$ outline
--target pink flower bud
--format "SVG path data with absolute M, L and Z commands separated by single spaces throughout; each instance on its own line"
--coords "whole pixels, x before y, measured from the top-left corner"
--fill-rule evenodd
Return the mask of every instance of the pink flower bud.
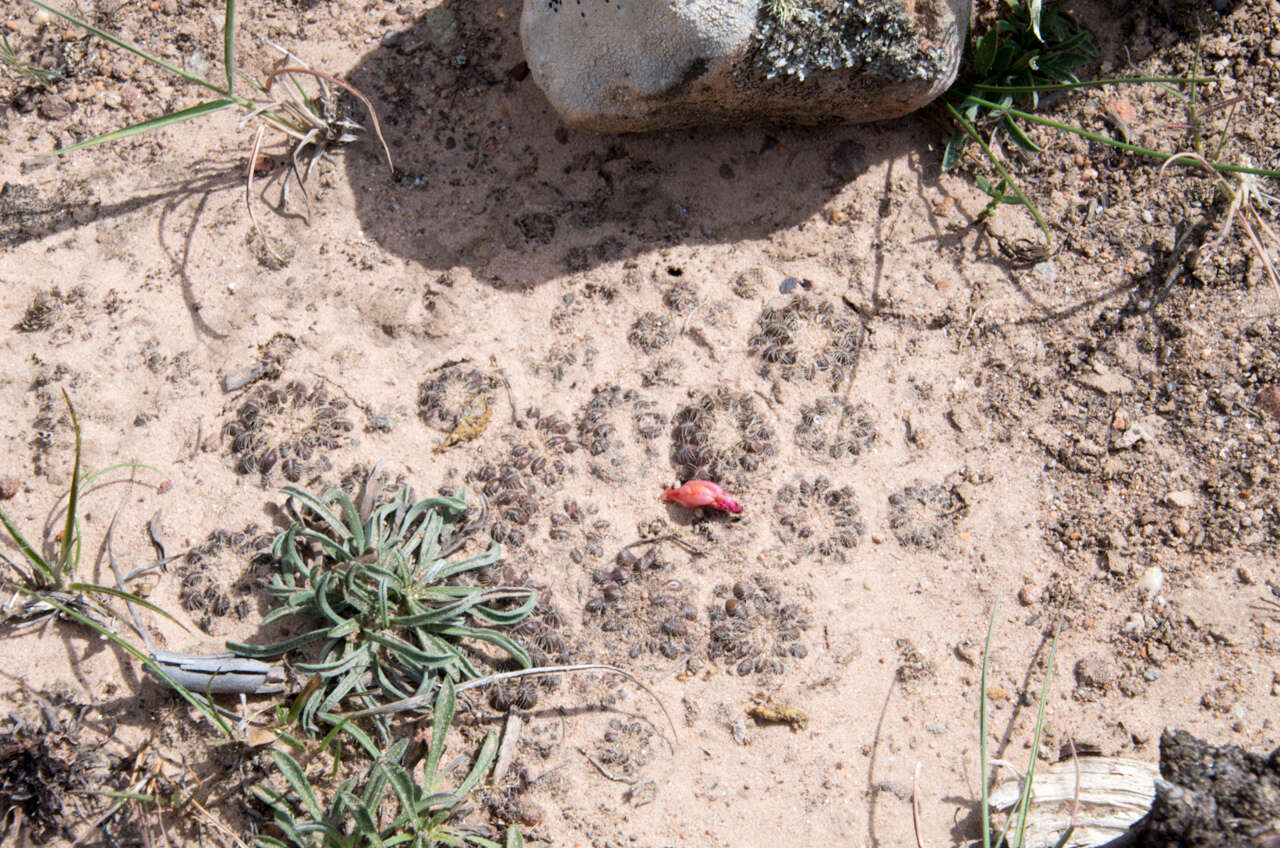
M 720 486 L 713 482 L 704 480 L 690 480 L 678 488 L 665 490 L 661 496 L 663 500 L 676 503 L 687 508 L 694 508 L 707 506 L 733 513 L 740 513 L 742 509 L 741 505 L 727 494 Z

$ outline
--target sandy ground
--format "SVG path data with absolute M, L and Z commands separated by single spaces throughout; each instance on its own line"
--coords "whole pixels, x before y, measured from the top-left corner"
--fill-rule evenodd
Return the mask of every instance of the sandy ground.
M 970 171 L 938 173 L 946 129 L 930 111 L 882 126 L 755 129 L 609 139 L 565 131 L 520 69 L 516 5 L 489 1 L 447 11 L 417 0 L 386 6 L 331 2 L 248 4 L 242 11 L 243 67 L 260 73 L 272 59 L 259 34 L 354 82 L 376 101 L 400 175 L 394 180 L 367 138 L 316 169 L 308 214 L 298 192 L 279 210 L 280 167 L 259 182 L 258 213 L 285 263 L 267 256 L 244 210 L 241 178 L 252 134 L 227 113 L 34 168 L 20 163 L 55 144 L 195 102 L 196 93 L 117 53 L 66 40 L 12 1 L 2 7 L 14 43 L 82 51 L 69 78 L 36 92 L 9 79 L 0 170 L 0 457 L 5 513 L 37 536 L 71 475 L 71 429 L 59 392 L 68 391 L 81 417 L 86 466 L 145 462 L 118 520 L 115 553 L 133 564 L 151 559 L 150 519 L 171 552 L 204 549 L 153 578 L 149 595 L 189 627 L 149 621 L 165 648 L 196 653 L 253 636 L 270 602 L 254 581 L 246 540 L 274 530 L 285 465 L 260 473 L 262 447 L 238 451 L 226 427 L 265 393 L 297 381 L 310 393 L 299 414 L 268 422 L 271 439 L 288 439 L 328 405 L 353 426 L 289 471 L 317 491 L 380 462 L 424 493 L 504 474 L 521 444 L 558 470 L 494 511 L 508 566 L 545 590 L 561 616 L 565 656 L 620 664 L 653 686 L 677 722 L 674 739 L 646 696 L 621 684 L 581 678 L 539 696 L 514 771 L 533 781 L 505 810 L 535 839 L 566 846 L 913 845 L 910 796 L 916 770 L 924 844 L 959 844 L 975 835 L 978 664 L 989 610 L 999 601 L 990 693 L 995 751 L 1014 762 L 1026 758 L 1051 629 L 1061 626 L 1042 755 L 1053 761 L 1065 742 L 1151 761 L 1165 725 L 1265 752 L 1276 746 L 1280 624 L 1263 603 L 1278 587 L 1277 418 L 1257 399 L 1280 380 L 1276 298 L 1238 234 L 1212 247 L 1221 213 L 1205 183 L 1188 174 L 1161 183 L 1154 167 L 1060 135 L 1036 135 L 1050 151 L 1023 172 L 1056 231 L 1053 253 L 1036 255 L 1034 224 L 1014 207 L 985 223 Z M 41 698 L 68 724 L 96 788 L 148 738 L 171 780 L 184 762 L 202 782 L 257 778 L 266 762 L 260 751 L 209 752 L 207 733 L 128 657 L 71 625 L 56 624 L 0 644 L 4 710 L 41 727 Z M 1205 61 L 1247 100 L 1231 148 L 1276 165 L 1274 5 L 1248 1 L 1211 15 Z M 218 66 L 220 7 L 167 1 L 117 8 L 111 24 L 190 67 Z M 1098 75 L 1187 71 L 1194 45 L 1181 19 L 1158 10 L 1113 20 Z M 657 498 L 706 458 L 683 447 L 681 425 L 705 430 L 716 475 L 745 508 L 741 516 L 696 515 Z M 256 816 L 241 792 L 200 818 L 170 822 L 168 838 L 193 845 L 250 837 Z M 125 489 L 116 484 L 86 497 L 84 578 L 109 580 L 99 543 Z M 1152 91 L 1125 89 L 1137 133 L 1174 145 L 1179 111 Z M 436 451 L 475 386 L 491 400 L 492 420 L 477 439 Z M 617 558 L 626 544 L 662 532 L 680 533 L 701 555 L 664 543 L 642 573 Z M 1056 114 L 1108 132 L 1106 93 L 1059 100 Z M 747 715 L 757 694 L 804 711 L 804 727 L 759 722 Z M 68 798 L 64 826 L 77 833 L 104 805 Z M 503 792 L 485 790 L 474 821 L 500 820 Z M 274 366 L 242 389 L 223 387 L 260 361 Z M 795 344 L 771 349 L 770 328 L 793 327 Z M 725 627 L 729 599 L 749 608 L 737 629 Z M 137 832 L 127 808 L 112 820 L 116 833 Z M 1156 567 L 1164 581 L 1154 596 L 1139 586 Z M 564 453 L 556 426 L 582 447 Z

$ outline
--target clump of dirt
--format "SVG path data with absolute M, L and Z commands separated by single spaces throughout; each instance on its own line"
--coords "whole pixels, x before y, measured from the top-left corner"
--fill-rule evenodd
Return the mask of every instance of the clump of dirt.
M 589 622 L 608 635 L 609 643 L 626 652 L 626 659 L 634 659 L 644 654 L 660 654 L 670 660 L 691 655 L 698 647 L 702 638 L 692 591 L 686 583 L 673 575 L 671 563 L 660 557 L 656 545 L 638 556 L 625 549 L 617 555 L 614 569 L 597 569 L 592 574 L 593 591 L 585 606 Z
M 1138 843 L 1148 848 L 1275 848 L 1280 842 L 1280 748 L 1266 756 L 1248 752 L 1237 746 L 1215 747 L 1182 730 L 1166 729 L 1160 739 L 1160 772 L 1165 782 L 1158 783 L 1155 800 L 1139 831 Z
M 634 719 L 628 720 L 614 718 L 609 721 L 608 729 L 593 746 L 593 759 L 598 769 L 602 769 L 614 779 L 634 783 L 640 771 L 652 758 L 655 752 L 652 740 L 656 732 L 652 725 Z
M 55 834 L 70 838 L 64 822 L 64 798 L 83 789 L 73 764 L 52 752 L 46 738 L 17 732 L 17 728 L 0 734 L 0 816 L 6 823 L 16 814 L 21 816 L 42 842 Z
M 80 718 L 89 707 L 54 694 L 32 698 L 20 712 L 10 713 L 0 736 L 0 840 L 9 837 L 9 827 L 18 826 L 35 838 L 37 844 L 44 844 L 56 838 L 70 839 L 86 813 L 81 799 L 117 785 L 114 781 L 116 760 L 80 743 Z M 4 844 L 22 844 L 20 836 L 12 843 L 6 840 Z
M 646 353 L 652 353 L 668 345 L 673 337 L 672 327 L 670 319 L 656 312 L 649 311 L 639 316 L 632 325 L 628 334 L 628 341 L 633 345 Z
M 946 536 L 954 527 L 957 518 L 967 511 L 965 504 L 955 492 L 953 487 L 916 481 L 898 492 L 889 496 L 890 514 L 889 522 L 891 531 L 903 546 L 934 550 L 938 548 Z
M 45 193 L 35 186 L 7 182 L 0 186 L 0 246 L 9 246 L 45 236 L 76 225 L 90 222 L 97 216 L 101 202 L 85 180 L 71 180 L 53 189 L 53 193 Z
M 693 311 L 702 302 L 695 284 L 685 281 L 681 281 L 673 284 L 663 292 L 663 303 L 669 309 L 679 315 L 685 315 Z
M 246 474 L 256 471 L 268 478 L 277 465 L 286 480 L 297 483 L 305 473 L 328 470 L 331 466 L 326 453 L 348 443 L 353 424 L 345 415 L 348 404 L 344 398 L 330 398 L 322 384 L 309 389 L 301 382 L 294 380 L 279 389 L 263 383 L 251 390 L 239 407 L 234 418 L 224 426 L 223 436 L 231 439 L 230 451 L 237 473 Z
M 782 674 L 786 660 L 805 658 L 809 650 L 803 639 L 803 632 L 810 627 L 810 614 L 801 604 L 785 597 L 775 581 L 762 574 L 746 580 L 716 585 L 713 591 L 714 600 L 707 611 L 710 621 L 708 657 L 712 660 L 733 666 L 740 677 L 752 674 Z
M 858 319 L 851 320 L 838 312 L 830 301 L 811 301 L 807 296 L 798 296 L 781 309 L 766 308 L 757 319 L 755 333 L 749 341 L 750 350 L 764 361 L 759 370 L 766 379 L 775 375 L 787 381 L 801 378 L 813 381 L 823 374 L 834 391 L 854 372 L 860 355 L 865 329 Z
M 785 484 L 779 489 L 775 497 L 774 510 L 779 536 L 785 541 L 796 545 L 802 554 L 808 556 L 817 555 L 824 559 L 845 562 L 849 551 L 856 546 L 864 531 L 864 527 L 853 491 L 849 486 L 833 488 L 828 478 L 821 476 Z
M 895 646 L 898 651 L 899 661 L 895 674 L 898 681 L 905 684 L 912 684 L 930 680 L 936 675 L 937 670 L 935 662 L 925 656 L 917 647 L 911 639 L 903 637 L 895 640 Z
M 225 630 L 218 621 L 233 614 L 237 620 L 245 620 L 251 611 L 249 597 L 254 587 L 250 577 L 252 567 L 270 562 L 269 549 L 272 535 L 260 533 L 257 526 L 252 524 L 237 532 L 219 529 L 212 532 L 203 543 L 190 549 L 175 572 L 180 580 L 179 598 L 184 609 L 196 615 L 198 626 L 208 634 L 222 634 Z
M 684 479 L 706 479 L 722 482 L 758 471 L 764 462 L 778 451 L 774 431 L 765 422 L 752 397 L 722 388 L 714 392 L 705 394 L 679 411 L 674 418 L 672 460 Z
M 81 284 L 64 293 L 58 288 L 39 290 L 25 311 L 16 328 L 20 332 L 41 332 L 56 328 L 64 328 L 68 323 L 84 317 L 86 312 L 88 289 Z
M 844 459 L 855 461 L 870 449 L 877 439 L 878 435 L 868 409 L 863 405 L 854 406 L 835 396 L 825 396 L 800 406 L 800 419 L 794 431 L 795 442 L 807 455 L 819 462 Z

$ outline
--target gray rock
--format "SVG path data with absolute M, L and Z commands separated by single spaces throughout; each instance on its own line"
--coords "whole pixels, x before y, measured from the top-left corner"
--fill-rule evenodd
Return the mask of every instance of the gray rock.
M 597 132 L 638 132 L 707 124 L 816 123 L 836 120 L 864 122 L 897 117 L 927 104 L 951 84 L 959 63 L 969 19 L 969 0 L 922 0 L 906 5 L 898 0 L 664 0 L 525 0 L 520 31 L 530 74 L 568 125 Z

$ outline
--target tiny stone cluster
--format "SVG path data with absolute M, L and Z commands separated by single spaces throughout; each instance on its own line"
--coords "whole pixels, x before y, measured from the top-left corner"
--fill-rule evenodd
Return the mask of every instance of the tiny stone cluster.
M 252 588 L 244 579 L 227 582 L 223 575 L 227 572 L 241 573 L 246 559 L 253 566 L 267 564 L 272 534 L 261 534 L 255 524 L 240 531 L 215 530 L 203 543 L 190 549 L 175 572 L 180 580 L 179 596 L 183 609 L 198 616 L 197 624 L 205 633 L 214 634 L 216 620 L 234 612 L 237 619 L 245 619 L 250 611 L 248 596 Z
M 646 441 L 652 441 L 660 436 L 666 425 L 665 417 L 658 412 L 655 403 L 643 399 L 636 390 L 624 390 L 614 384 L 594 388 L 592 398 L 580 409 L 576 418 L 576 427 L 579 444 L 592 456 L 599 456 L 619 447 L 619 428 L 626 425 L 627 419 L 624 411 L 627 406 L 631 407 L 630 423 L 635 435 Z
M 477 397 L 482 395 L 491 399 L 491 393 L 497 388 L 498 382 L 494 376 L 475 369 L 469 369 L 460 364 L 454 364 L 439 369 L 429 378 L 420 384 L 418 401 L 419 415 L 424 422 L 452 428 Z
M 800 406 L 800 419 L 794 431 L 796 445 L 818 462 L 845 459 L 855 460 L 871 448 L 878 435 L 868 409 L 862 405 L 854 406 L 835 396 L 826 396 Z
M 819 555 L 825 559 L 846 561 L 848 551 L 856 547 L 865 529 L 852 489 L 848 487 L 832 488 L 829 479 L 821 476 L 811 480 L 805 479 L 781 487 L 777 492 L 774 508 L 776 520 L 784 540 L 798 543 L 805 555 Z
M 833 392 L 852 373 L 858 361 L 865 331 L 861 323 L 841 316 L 829 301 L 814 301 L 800 295 L 780 309 L 766 308 L 757 319 L 755 333 L 748 342 L 752 352 L 764 361 L 759 373 L 766 378 L 775 375 L 789 381 L 798 378 L 813 380 L 820 374 L 828 376 Z
M 628 341 L 646 353 L 652 353 L 669 344 L 673 337 L 670 319 L 656 312 L 651 311 L 641 314 L 632 325 L 628 335 Z
M 577 450 L 580 445 L 570 437 L 572 428 L 569 422 L 557 414 L 543 415 L 536 409 L 530 409 L 526 416 L 535 423 L 533 438 L 517 441 L 500 460 L 486 464 L 468 475 L 468 479 L 476 481 L 498 516 L 490 530 L 492 539 L 518 547 L 526 542 L 526 530 L 536 529 L 533 519 L 538 510 L 537 493 L 540 487 L 552 487 L 558 484 L 569 470 L 563 456 Z
M 614 568 L 610 570 L 599 569 L 592 573 L 593 592 L 585 606 L 586 613 L 602 632 L 616 634 L 611 640 L 620 640 L 626 647 L 628 658 L 634 659 L 644 654 L 660 654 L 670 660 L 689 655 L 696 649 L 697 615 L 690 589 L 680 580 L 670 575 L 670 564 L 659 557 L 656 547 L 651 547 L 639 557 L 625 549 L 617 555 Z
M 723 482 L 739 474 L 757 471 L 765 460 L 775 454 L 777 450 L 774 431 L 765 423 L 750 395 L 735 393 L 723 388 L 711 393 L 705 394 L 679 411 L 674 418 L 672 458 L 683 479 L 706 479 Z
M 715 599 L 709 608 L 710 625 L 708 655 L 711 660 L 733 666 L 740 677 L 755 673 L 781 674 L 787 658 L 803 659 L 809 653 L 802 637 L 810 625 L 809 613 L 799 603 L 785 599 L 776 583 L 765 575 L 756 575 L 751 580 L 717 585 L 712 592 Z
M 322 385 L 309 389 L 299 381 L 292 381 L 281 389 L 262 384 L 251 390 L 237 411 L 236 417 L 223 427 L 223 437 L 232 439 L 231 450 L 237 471 L 244 475 L 258 470 L 265 478 L 278 466 L 286 480 L 297 482 L 305 474 L 314 470 L 327 470 L 329 464 L 323 453 L 347 444 L 353 424 L 344 416 L 348 403 L 342 398 L 330 398 Z
M 954 526 L 956 520 L 965 510 L 964 503 L 951 487 L 937 484 L 931 485 L 918 481 L 889 496 L 890 514 L 889 520 L 890 528 L 899 542 L 904 546 L 933 550 L 937 549 L 945 536 Z

